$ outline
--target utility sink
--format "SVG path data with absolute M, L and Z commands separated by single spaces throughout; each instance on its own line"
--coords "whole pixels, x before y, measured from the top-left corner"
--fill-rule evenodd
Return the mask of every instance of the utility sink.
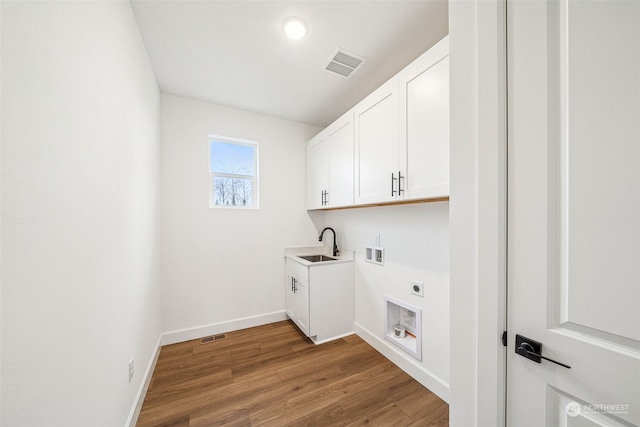
M 315 262 L 332 261 L 337 259 L 324 255 L 299 255 L 298 257 L 306 260 L 311 262 Z

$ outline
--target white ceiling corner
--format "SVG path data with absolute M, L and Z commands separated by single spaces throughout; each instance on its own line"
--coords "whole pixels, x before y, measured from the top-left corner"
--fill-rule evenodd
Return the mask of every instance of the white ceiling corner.
M 165 92 L 320 126 L 326 126 L 395 74 L 448 33 L 448 3 L 441 0 L 397 0 L 389 1 L 367 0 L 336 1 L 202 0 L 130 0 L 161 89 Z M 338 47 L 365 58 L 367 62 L 351 78 L 346 78 L 324 69 Z M 302 40 L 289 40 L 282 31 L 282 22 L 289 16 L 300 16 L 308 25 L 308 34 Z

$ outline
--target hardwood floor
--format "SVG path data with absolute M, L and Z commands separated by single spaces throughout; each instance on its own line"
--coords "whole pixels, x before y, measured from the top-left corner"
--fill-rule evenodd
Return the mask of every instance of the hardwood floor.
M 272 324 L 228 333 L 223 338 L 207 343 L 195 340 L 163 347 L 161 352 L 137 423 L 138 427 L 155 426 L 296 426 L 317 425 L 340 426 L 448 426 L 448 405 L 389 361 L 356 335 L 316 346 L 305 337 L 288 320 Z

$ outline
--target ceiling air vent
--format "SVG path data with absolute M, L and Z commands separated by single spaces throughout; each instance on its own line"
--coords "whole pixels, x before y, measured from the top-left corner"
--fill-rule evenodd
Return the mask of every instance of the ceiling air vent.
M 326 70 L 336 73 L 345 77 L 349 77 L 357 71 L 366 61 L 366 59 L 348 52 L 339 48 L 334 53 L 331 59 L 326 66 Z

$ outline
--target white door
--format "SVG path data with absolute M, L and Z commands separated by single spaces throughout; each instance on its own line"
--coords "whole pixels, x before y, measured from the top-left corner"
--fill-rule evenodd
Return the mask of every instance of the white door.
M 553 426 L 640 425 L 640 1 L 539 1 L 507 0 L 508 89 L 508 305 L 507 422 L 509 426 Z M 541 355 L 570 366 L 564 367 L 544 359 L 530 360 L 516 353 L 516 333 L 542 344 Z M 520 351 L 524 354 L 536 344 L 529 341 Z

